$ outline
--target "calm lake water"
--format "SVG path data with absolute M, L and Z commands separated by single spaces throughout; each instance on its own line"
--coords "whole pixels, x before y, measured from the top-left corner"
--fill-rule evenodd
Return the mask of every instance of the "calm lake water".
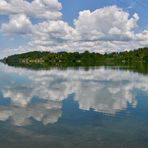
M 61 69 L 54 69 L 47 71 L 43 70 L 37 71 L 11 67 L 1 64 L 0 65 L 0 148 L 79 148 L 148 148 L 148 75 L 131 72 L 126 70 L 99 68 L 82 69 L 84 68 L 63 70 Z

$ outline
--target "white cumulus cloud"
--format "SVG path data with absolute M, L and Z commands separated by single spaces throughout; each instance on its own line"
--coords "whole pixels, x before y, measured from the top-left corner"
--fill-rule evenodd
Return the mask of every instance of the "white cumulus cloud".
M 24 13 L 30 16 L 39 18 L 50 19 L 56 19 L 60 17 L 61 17 L 62 14 L 58 11 L 62 8 L 61 3 L 58 2 L 58 0 L 34 0 L 31 2 L 26 1 L 28 0 L 1 0 L 0 3 L 0 14 L 3 15 L 12 15 Z
M 13 54 L 15 53 L 36 50 L 48 50 L 57 52 L 58 51 L 80 51 L 88 50 L 92 52 L 98 52 L 102 53 L 128 49 L 129 50 L 145 46 L 148 46 L 148 30 L 146 29 L 140 32 L 136 32 L 140 18 L 136 12 L 132 15 L 115 5 L 97 9 L 93 11 L 86 10 L 79 12 L 79 16 L 74 21 L 73 27 L 66 22 L 62 20 L 62 12 L 61 14 L 62 4 L 57 0 L 34 0 L 30 2 L 26 0 L 0 0 L 0 15 L 5 15 L 9 16 L 9 21 L 1 24 L 1 33 L 11 35 L 15 34 L 20 35 L 25 34 L 26 38 L 28 35 L 30 40 L 26 46 L 20 47 L 15 50 L 2 50 L 1 55 L 2 56 Z M 37 19 L 36 23 L 34 23 L 33 19 Z
M 10 16 L 9 21 L 10 22 L 2 24 L 1 29 L 1 31 L 5 32 L 9 34 L 14 34 L 12 33 L 17 34 L 28 34 L 32 33 L 32 31 L 33 27 L 31 22 L 28 17 L 24 14 L 16 14 L 18 15 L 14 15 Z
M 130 40 L 133 35 L 133 29 L 136 27 L 138 19 L 139 19 L 138 15 L 136 13 L 130 18 L 128 13 L 123 11 L 122 9 L 117 7 L 118 6 L 109 6 L 111 7 L 107 7 L 95 10 L 96 11 L 90 12 L 89 10 L 80 12 L 79 15 L 79 17 L 76 21 L 75 19 L 75 24 L 76 28 L 81 35 L 82 35 L 82 39 L 86 39 L 85 38 L 89 40 L 93 39 L 96 40 L 120 40 Z

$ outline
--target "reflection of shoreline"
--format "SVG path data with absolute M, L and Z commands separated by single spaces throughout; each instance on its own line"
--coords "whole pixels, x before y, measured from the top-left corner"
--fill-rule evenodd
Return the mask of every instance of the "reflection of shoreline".
M 89 70 L 102 68 L 102 67 L 106 69 L 119 70 L 123 70 L 123 71 L 127 70 L 131 72 L 136 72 L 142 74 L 148 74 L 148 64 L 147 64 L 144 62 L 136 63 L 136 62 L 134 63 L 127 64 L 125 63 L 120 64 L 122 65 L 118 64 L 109 63 L 107 64 L 101 64 L 97 66 L 98 65 L 92 66 L 94 65 L 88 66 L 67 66 L 63 67 L 57 66 L 48 67 L 44 68 L 44 66 L 40 65 L 40 67 L 36 66 L 29 67 L 21 66 L 14 66 L 10 65 L 8 66 L 8 64 L 5 63 L 5 67 L 7 65 L 7 67 L 11 66 L 11 68 L 18 69 L 16 70 L 23 69 L 30 70 L 41 71 L 58 70 L 67 70 L 71 69 L 75 70 L 79 70 L 79 69 L 88 71 Z M 2 64 L 4 62 L 0 63 L 2 66 Z
M 23 69 L 17 69 L 0 64 L 0 77 L 1 81 L 0 90 L 4 98 L 9 98 L 11 103 L 7 106 L 0 107 L 0 120 L 3 121 L 11 119 L 13 124 L 18 125 L 24 125 L 29 124 L 30 121 L 29 118 L 32 118 L 45 124 L 57 122 L 59 117 L 61 116 L 62 101 L 67 98 L 69 94 L 74 93 L 75 95 L 75 99 L 78 103 L 80 109 L 85 110 L 90 110 L 91 108 L 97 112 L 101 112 L 105 113 L 114 114 L 117 112 L 127 108 L 129 104 L 134 107 L 137 105 L 136 96 L 134 93 L 134 89 L 139 89 L 143 91 L 148 92 L 148 81 L 147 76 L 141 75 L 140 74 L 127 71 L 114 70 L 101 68 L 99 69 L 91 69 L 87 71 L 83 69 L 73 70 L 74 69 L 62 70 L 55 69 L 48 71 L 34 71 Z M 32 103 L 33 98 L 37 98 L 39 99 L 34 105 Z M 30 103 L 32 105 L 30 108 Z

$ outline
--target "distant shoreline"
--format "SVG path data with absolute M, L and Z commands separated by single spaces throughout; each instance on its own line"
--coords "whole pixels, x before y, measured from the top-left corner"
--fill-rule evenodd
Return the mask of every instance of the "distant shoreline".
M 39 69 L 45 69 L 47 70 L 55 67 L 60 68 L 66 68 L 71 67 L 75 68 L 82 67 L 93 67 L 98 66 L 96 67 L 105 66 L 120 67 L 122 68 L 140 72 L 148 74 L 148 47 L 144 47 L 146 48 L 141 48 L 136 50 L 130 51 L 126 51 L 118 53 L 116 52 L 107 54 L 91 53 L 87 51 L 83 53 L 73 52 L 74 53 L 62 52 L 56 53 L 44 52 L 36 51 L 20 54 L 13 55 L 8 57 L 1 60 L 0 61 L 10 66 L 21 67 L 38 70 Z
M 76 63 L 79 65 L 84 64 L 93 64 L 102 62 L 105 63 L 116 63 L 114 62 L 122 63 L 141 62 L 148 62 L 148 47 L 144 47 L 146 48 L 140 48 L 136 50 L 120 52 L 107 53 L 103 54 L 97 53 L 91 53 L 88 51 L 82 52 L 84 53 L 74 52 L 59 52 L 57 53 L 36 51 L 25 53 L 12 55 L 0 60 L 2 62 L 9 63 L 18 63 L 22 64 L 39 63 L 41 64 L 46 63 L 54 64 L 53 63 Z

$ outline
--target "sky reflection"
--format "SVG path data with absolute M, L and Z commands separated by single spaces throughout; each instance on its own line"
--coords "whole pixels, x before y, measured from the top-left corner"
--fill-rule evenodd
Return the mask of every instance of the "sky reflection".
M 135 89 L 137 89 L 141 91 L 148 92 L 148 81 L 147 76 L 127 71 L 114 70 L 101 68 L 99 69 L 91 69 L 87 71 L 83 69 L 75 70 L 74 69 L 62 70 L 55 69 L 48 71 L 34 71 L 20 68 L 18 69 L 1 64 L 0 65 L 0 99 L 2 100 L 0 106 L 0 120 L 5 121 L 9 120 L 13 125 L 22 126 L 26 125 L 31 124 L 31 118 L 37 121 L 41 122 L 45 125 L 52 123 L 56 123 L 62 115 L 62 111 L 63 101 L 68 98 L 69 94 L 74 94 L 74 100 L 79 104 L 79 109 L 87 111 L 91 109 L 95 111 L 113 115 L 120 111 L 127 109 L 129 105 L 134 108 L 138 105 L 138 101 L 136 98 L 137 95 Z M 4 100 L 9 100 L 7 105 Z

